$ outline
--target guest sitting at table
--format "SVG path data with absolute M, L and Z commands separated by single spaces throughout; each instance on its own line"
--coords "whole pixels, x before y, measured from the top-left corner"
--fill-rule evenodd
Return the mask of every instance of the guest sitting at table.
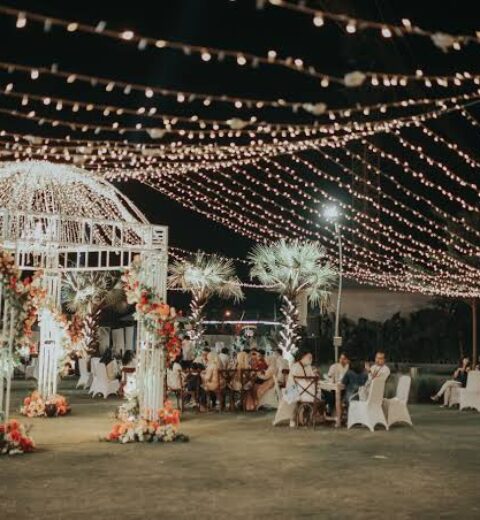
M 227 347 L 223 347 L 221 350 L 220 354 L 218 355 L 219 363 L 219 368 L 223 370 L 227 369 L 229 366 L 230 358 L 229 354 L 229 350 Z
M 265 359 L 265 351 L 263 350 L 254 350 L 251 354 L 251 365 L 252 369 L 260 371 L 265 371 L 268 367 L 268 365 Z
M 135 368 L 137 363 L 136 362 L 135 352 L 132 350 L 126 350 L 123 355 L 122 358 L 122 368 L 124 367 Z
M 451 380 L 444 382 L 440 389 L 436 394 L 431 397 L 432 401 L 437 401 L 443 396 L 443 406 L 448 406 L 450 403 L 450 401 L 454 388 L 465 388 L 467 381 L 468 373 L 471 367 L 470 359 L 468 357 L 464 357 L 460 362 L 459 365 L 455 371 Z
M 267 406 L 276 407 L 277 399 L 273 395 L 275 404 L 272 404 L 272 399 L 265 399 L 265 397 L 270 390 L 274 389 L 275 385 L 275 379 L 278 369 L 277 364 L 277 360 L 274 356 L 270 356 L 266 359 L 267 369 L 257 374 L 256 385 L 255 383 L 254 390 L 255 406 L 257 409 L 261 406 Z M 262 405 L 262 400 L 269 401 L 269 402 Z
M 365 362 L 358 361 L 356 360 L 352 360 L 349 365 L 349 368 L 343 377 L 341 383 L 345 386 L 344 398 L 344 402 L 348 405 L 349 401 L 359 392 L 359 389 L 365 385 L 368 379 L 368 375 L 365 366 Z
M 194 363 L 201 364 L 204 368 L 207 366 L 208 362 L 208 356 L 212 350 L 208 347 L 204 347 L 201 353 L 194 359 Z
M 329 369 L 327 374 L 327 378 L 328 382 L 335 384 L 341 383 L 343 378 L 348 371 L 350 362 L 348 357 L 346 353 L 342 352 L 338 358 L 338 362 L 331 365 Z M 327 410 L 327 414 L 331 414 L 333 412 L 335 404 L 335 392 L 333 391 L 322 390 L 322 394 L 326 402 Z
M 291 367 L 283 397 L 280 401 L 273 423 L 274 427 L 282 422 L 289 421 L 290 427 L 295 427 L 294 415 L 297 406 L 298 396 L 296 389 L 297 385 L 295 381 L 295 377 L 314 377 L 315 373 L 312 366 L 313 358 L 311 352 L 299 348 L 295 356 L 295 361 Z
M 176 391 L 181 390 L 182 386 L 182 369 L 181 364 L 182 356 L 183 355 L 179 354 L 174 361 L 171 366 L 172 367 L 167 368 L 167 386 L 169 390 Z
M 386 363 L 386 357 L 384 351 L 377 351 L 375 355 L 375 363 L 371 366 L 367 362 L 365 366 L 368 372 L 368 378 L 366 384 L 359 389 L 359 394 L 360 400 L 366 400 L 368 396 L 370 385 L 373 379 L 380 379 L 386 381 L 390 375 L 390 370 Z
M 219 372 L 219 366 L 218 355 L 214 352 L 209 352 L 207 359 L 207 365 L 206 370 L 203 376 L 203 386 L 207 394 L 207 398 L 209 394 L 211 397 L 213 407 L 216 407 L 217 397 L 224 385 L 224 381 Z
M 240 392 L 242 389 L 242 382 L 243 384 L 242 375 L 242 371 L 250 369 L 250 363 L 249 354 L 245 351 L 241 351 L 237 354 L 235 366 L 233 368 L 235 369 L 235 373 L 230 383 L 230 389 L 236 392 Z

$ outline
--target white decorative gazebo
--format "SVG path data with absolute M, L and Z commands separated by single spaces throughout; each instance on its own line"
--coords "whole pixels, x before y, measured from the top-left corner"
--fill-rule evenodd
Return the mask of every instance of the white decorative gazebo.
M 142 255 L 144 282 L 153 288 L 166 301 L 168 227 L 151 225 L 137 207 L 109 182 L 90 172 L 70 165 L 29 161 L 3 163 L 0 167 L 0 247 L 14 255 L 16 266 L 23 271 L 43 270 L 43 279 L 50 303 L 59 308 L 62 273 L 70 271 L 105 271 L 120 270 L 129 266 L 136 255 Z M 162 349 L 155 349 L 152 340 L 139 324 L 137 338 L 137 349 L 140 359 L 138 376 L 140 406 L 145 410 L 157 410 L 163 403 L 164 362 Z M 40 315 L 39 372 L 38 391 L 45 397 L 56 393 L 59 328 L 46 308 Z M 12 341 L 8 332 L 12 315 L 7 306 L 3 304 L 0 349 L 12 349 Z M 8 392 L 0 398 L 0 411 L 8 411 Z

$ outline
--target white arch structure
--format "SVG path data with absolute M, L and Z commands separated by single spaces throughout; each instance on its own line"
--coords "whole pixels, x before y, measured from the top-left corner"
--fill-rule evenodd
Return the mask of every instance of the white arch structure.
M 168 227 L 150 224 L 138 208 L 115 187 L 104 179 L 85 170 L 69 165 L 37 161 L 3 163 L 0 167 L 0 247 L 14 255 L 16 266 L 23 271 L 44 270 L 43 278 L 50 301 L 59 307 L 62 273 L 70 271 L 103 271 L 120 270 L 129 266 L 136 255 L 140 254 L 145 266 L 145 280 L 166 302 Z M 138 323 L 137 346 L 140 360 L 138 377 L 140 403 L 144 416 L 151 416 L 163 403 L 164 358 L 162 349 L 155 348 L 153 339 Z M 42 311 L 40 323 L 41 327 L 39 355 L 39 392 L 46 397 L 56 392 L 56 363 L 52 362 L 59 342 L 57 328 L 49 311 Z M 7 304 L 0 307 L 0 356 L 11 357 L 12 351 L 11 329 L 14 317 Z M 4 370 L 0 375 L 0 389 L 6 384 L 7 392 L 0 393 L 0 410 L 8 414 L 11 370 Z

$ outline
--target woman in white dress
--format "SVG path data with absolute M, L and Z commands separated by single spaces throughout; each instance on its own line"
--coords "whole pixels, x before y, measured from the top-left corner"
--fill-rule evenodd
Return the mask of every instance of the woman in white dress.
M 312 377 L 316 375 L 312 367 L 313 358 L 311 352 L 301 351 L 296 358 L 297 360 L 291 367 L 283 397 L 280 401 L 273 423 L 274 426 L 288 420 L 291 427 L 295 427 L 294 415 L 297 405 L 297 401 L 291 402 L 288 398 L 288 402 L 284 396 L 293 390 L 296 384 L 294 378 L 295 377 Z

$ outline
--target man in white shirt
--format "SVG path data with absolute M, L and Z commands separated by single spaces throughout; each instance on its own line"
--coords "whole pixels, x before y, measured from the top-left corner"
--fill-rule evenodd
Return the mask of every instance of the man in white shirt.
M 375 356 L 375 364 L 370 367 L 369 372 L 369 381 L 378 378 L 382 379 L 385 381 L 387 380 L 390 374 L 390 370 L 386 363 L 385 353 L 382 351 L 378 351 Z
M 359 396 L 360 400 L 366 400 L 368 397 L 369 387 L 373 379 L 380 379 L 386 381 L 390 374 L 390 370 L 386 363 L 385 353 L 382 351 L 377 351 L 375 358 L 375 362 L 373 366 L 367 367 L 368 371 L 368 378 L 367 382 L 364 386 L 359 388 Z
M 341 353 L 338 362 L 331 365 L 328 371 L 327 375 L 328 381 L 336 384 L 342 382 L 343 377 L 349 368 L 349 359 L 346 353 Z

